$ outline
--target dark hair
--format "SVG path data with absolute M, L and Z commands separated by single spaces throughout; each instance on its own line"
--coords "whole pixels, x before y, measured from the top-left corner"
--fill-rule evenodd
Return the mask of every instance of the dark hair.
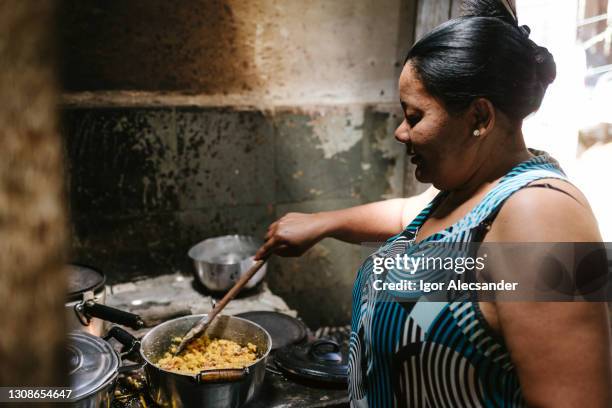
M 546 48 L 537 46 L 529 37 L 529 27 L 519 26 L 514 17 L 501 2 L 506 0 L 466 0 L 463 4 L 463 16 L 443 23 L 414 44 L 404 62 L 410 62 L 428 92 L 442 101 L 449 112 L 456 113 L 464 111 L 475 98 L 484 97 L 513 120 L 520 120 L 539 108 L 548 85 L 556 78 L 556 66 L 553 58 Z

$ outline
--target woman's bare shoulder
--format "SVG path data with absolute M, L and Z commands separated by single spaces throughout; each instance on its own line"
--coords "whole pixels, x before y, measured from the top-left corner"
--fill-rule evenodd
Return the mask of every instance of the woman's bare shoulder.
M 512 195 L 503 206 L 486 238 L 487 241 L 525 242 L 590 242 L 601 241 L 601 237 L 596 220 L 585 196 L 577 187 L 565 181 L 557 179 L 536 180 L 531 185 L 542 185 L 547 184 L 554 188 L 523 188 Z

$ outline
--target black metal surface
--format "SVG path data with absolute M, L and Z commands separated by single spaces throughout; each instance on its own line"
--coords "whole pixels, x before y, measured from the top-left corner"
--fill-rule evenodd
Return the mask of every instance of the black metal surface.
M 272 350 L 276 350 L 290 345 L 298 343 L 305 338 L 308 330 L 305 324 L 300 320 L 291 316 L 282 313 L 270 311 L 254 311 L 238 314 L 238 316 L 258 324 L 266 330 L 270 335 L 272 339 Z
M 68 288 L 68 301 L 81 300 L 82 294 L 87 291 L 91 291 L 95 292 L 104 286 L 106 279 L 105 275 L 101 271 L 89 266 L 78 264 L 68 264 L 69 271 Z

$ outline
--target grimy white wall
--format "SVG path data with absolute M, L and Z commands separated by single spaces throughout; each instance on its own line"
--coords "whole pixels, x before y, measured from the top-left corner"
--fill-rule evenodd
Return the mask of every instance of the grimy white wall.
M 73 5 L 76 11 L 65 11 L 69 19 L 85 14 L 95 20 L 80 29 L 64 27 L 64 38 L 79 47 L 70 47 L 65 70 L 67 74 L 68 102 L 86 99 L 91 103 L 112 98 L 123 103 L 151 103 L 147 92 L 164 91 L 167 95 L 154 99 L 163 104 L 164 97 L 187 104 L 198 103 L 208 105 L 234 103 L 259 106 L 264 105 L 328 104 L 397 102 L 397 79 L 404 56 L 412 42 L 416 0 L 344 1 L 317 0 L 299 2 L 275 0 L 260 0 L 252 1 L 226 0 L 181 3 L 171 7 L 158 1 L 145 2 L 137 1 L 125 5 L 98 9 L 90 2 L 89 7 L 77 1 Z M 112 95 L 77 94 L 91 90 L 116 92 Z M 93 45 L 90 38 L 103 40 Z M 96 27 L 96 19 L 106 27 Z
M 233 233 L 262 236 L 270 223 L 289 211 L 313 212 L 341 208 L 393 197 L 411 195 L 424 187 L 414 181 L 412 165 L 405 160 L 405 147 L 394 140 L 393 131 L 402 118 L 398 103 L 397 82 L 403 59 L 413 41 L 414 29 L 423 31 L 449 18 L 451 0 L 419 2 L 412 0 L 351 1 L 209 0 L 170 2 L 163 0 L 134 0 L 127 2 L 99 2 L 92 0 L 67 0 L 61 13 L 61 33 L 64 92 L 64 133 L 70 165 L 71 204 L 74 234 L 74 260 L 101 267 L 115 283 L 140 276 L 181 271 L 190 274 L 192 266 L 185 254 L 190 246 L 204 238 Z M 350 292 L 362 255 L 359 247 L 326 239 L 300 258 L 272 260 L 266 282 L 312 325 L 345 323 L 350 315 Z M 425 18 L 415 27 L 417 12 Z

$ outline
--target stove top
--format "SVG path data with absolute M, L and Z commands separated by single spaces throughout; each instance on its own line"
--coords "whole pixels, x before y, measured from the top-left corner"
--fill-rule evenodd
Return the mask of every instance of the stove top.
M 120 374 L 118 380 L 115 391 L 114 399 L 111 406 L 114 408 L 124 408 L 157 407 L 157 406 L 150 397 L 147 388 L 145 375 L 142 369 L 135 370 L 137 371 Z
M 347 389 L 328 388 L 300 383 L 286 379 L 283 375 L 272 372 L 267 372 L 263 386 L 258 396 L 243 408 L 270 408 L 274 407 L 295 408 L 349 407 Z M 114 399 L 111 405 L 112 408 L 155 408 L 160 407 L 150 398 L 143 370 L 137 371 L 125 374 L 120 374 L 116 387 Z
M 296 408 L 348 407 L 348 396 L 346 388 L 332 388 L 314 384 L 287 379 L 283 374 L 270 366 L 266 373 L 263 388 L 257 397 L 243 408 L 271 408 L 275 407 Z M 112 408 L 145 408 L 158 406 L 150 397 L 147 382 L 144 371 L 141 367 L 137 367 L 132 371 L 121 373 L 118 378 Z M 311 338 L 324 338 L 331 339 L 341 344 L 343 348 L 347 347 L 350 334 L 350 326 L 342 326 L 340 327 L 326 327 L 318 329 Z M 132 364 L 132 362 L 124 360 L 123 365 Z

